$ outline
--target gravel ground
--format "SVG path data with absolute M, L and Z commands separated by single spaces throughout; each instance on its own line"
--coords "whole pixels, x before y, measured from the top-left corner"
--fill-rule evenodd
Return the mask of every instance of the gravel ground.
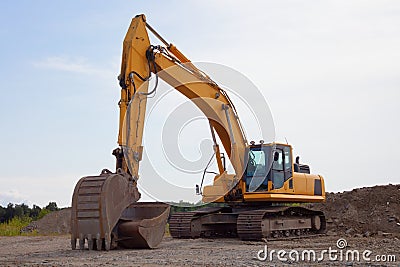
M 310 207 L 323 210 L 327 218 L 328 236 L 294 240 L 261 242 L 248 242 L 235 239 L 218 239 L 176 240 L 166 236 L 158 248 L 153 250 L 122 250 L 106 252 L 90 251 L 71 251 L 69 235 L 57 235 L 28 237 L 24 236 L 14 237 L 0 237 L 0 266 L 157 266 L 161 265 L 180 266 L 281 266 L 285 264 L 301 266 L 400 266 L 400 185 L 385 185 L 357 189 L 341 193 L 328 193 L 326 203 L 309 205 Z M 41 234 L 67 234 L 70 227 L 70 209 L 65 209 L 58 212 L 51 213 L 33 224 L 31 229 L 35 229 Z M 345 238 L 348 245 L 331 256 L 339 255 L 337 260 L 329 260 L 328 252 L 324 254 L 324 259 L 320 261 L 301 261 L 304 250 L 315 250 L 317 260 L 323 250 L 338 250 L 336 243 L 339 238 Z M 362 253 L 366 250 L 370 250 L 372 255 L 366 255 L 371 261 L 346 259 L 346 253 L 357 249 L 362 260 Z M 275 250 L 271 261 L 268 257 L 265 261 L 258 260 L 257 253 L 267 245 L 268 255 Z M 375 257 L 381 255 L 387 258 L 394 254 L 397 261 L 386 262 L 376 261 Z M 279 260 L 277 254 L 279 250 L 285 250 L 280 252 L 281 257 L 287 261 Z M 296 252 L 298 252 L 300 261 L 296 261 Z M 265 253 L 259 253 L 262 258 Z M 340 252 L 344 255 L 340 259 Z
M 337 261 L 330 261 L 326 253 L 324 261 L 304 261 L 296 262 L 289 259 L 288 253 L 292 250 L 297 250 L 301 254 L 303 250 L 315 250 L 318 258 L 322 250 L 331 248 L 338 249 L 336 244 L 340 236 L 326 236 L 294 240 L 259 242 L 248 242 L 235 239 L 211 239 L 177 240 L 166 236 L 158 249 L 148 250 L 118 250 L 106 252 L 71 250 L 69 235 L 61 236 L 36 236 L 0 237 L 0 266 L 157 266 L 161 265 L 178 266 L 281 266 L 285 264 L 300 266 L 315 266 L 319 265 L 332 266 L 400 266 L 400 236 L 380 237 L 346 237 L 347 247 L 341 250 L 345 253 L 349 250 L 358 250 L 361 255 L 364 250 L 371 250 L 372 254 L 368 257 L 374 260 L 376 255 L 395 255 L 397 261 L 384 263 L 346 260 L 344 255 L 340 262 L 340 252 Z M 275 252 L 273 261 L 268 260 L 260 261 L 257 257 L 257 252 L 264 249 L 266 244 L 269 253 L 273 250 L 277 251 L 282 249 L 288 252 L 283 257 L 289 260 L 286 262 L 279 261 Z M 296 254 L 292 252 L 292 259 Z M 260 256 L 265 255 L 261 252 Z

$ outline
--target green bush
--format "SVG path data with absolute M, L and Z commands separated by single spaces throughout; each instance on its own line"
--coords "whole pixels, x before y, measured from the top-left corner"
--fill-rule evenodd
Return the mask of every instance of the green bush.
M 22 228 L 26 227 L 32 220 L 31 218 L 27 217 L 13 217 L 9 222 L 1 223 L 0 226 L 0 236 L 16 236 L 21 234 L 20 232 Z
M 37 217 L 37 221 L 38 220 L 42 218 L 46 215 L 50 213 L 51 211 L 45 208 L 41 209 Z

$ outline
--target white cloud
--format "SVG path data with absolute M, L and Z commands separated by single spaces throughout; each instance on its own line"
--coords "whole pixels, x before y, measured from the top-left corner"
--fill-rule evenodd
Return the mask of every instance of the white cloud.
M 114 75 L 114 69 L 104 69 L 96 67 L 89 63 L 87 59 L 83 58 L 74 58 L 63 56 L 52 56 L 44 59 L 40 61 L 32 63 L 35 67 L 48 69 L 67 72 L 72 72 L 84 74 L 95 75 L 110 75 L 110 74 Z
M 11 190 L 7 192 L 0 192 L 0 205 L 5 206 L 9 203 L 17 204 L 26 203 L 24 204 L 29 204 L 29 201 L 27 200 L 27 196 L 20 193 L 20 192 L 12 190 Z

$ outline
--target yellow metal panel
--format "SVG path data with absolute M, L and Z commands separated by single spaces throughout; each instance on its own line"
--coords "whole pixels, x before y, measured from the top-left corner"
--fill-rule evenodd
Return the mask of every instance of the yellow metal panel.
M 247 201 L 261 201 L 282 202 L 321 202 L 325 201 L 323 196 L 305 195 L 283 194 L 272 194 L 261 192 L 253 192 L 251 193 L 245 193 L 244 196 L 244 200 Z
M 293 173 L 293 177 L 294 193 L 297 194 L 306 194 L 307 192 L 307 180 L 304 173 Z

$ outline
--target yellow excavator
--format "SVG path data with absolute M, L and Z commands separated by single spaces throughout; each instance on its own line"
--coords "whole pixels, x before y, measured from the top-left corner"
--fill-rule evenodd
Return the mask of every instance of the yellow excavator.
M 236 236 L 243 240 L 256 240 L 264 238 L 285 238 L 324 233 L 326 226 L 324 213 L 302 207 L 296 203 L 325 202 L 324 180 L 322 176 L 310 174 L 309 165 L 300 164 L 299 159 L 293 160 L 292 148 L 289 144 L 247 142 L 235 107 L 225 91 L 205 73 L 199 69 L 172 44 L 168 43 L 147 23 L 144 15 L 138 15 L 132 20 L 123 43 L 121 72 L 118 78 L 121 90 L 118 148 L 113 151 L 116 161 L 116 171 L 112 172 L 106 169 L 97 176 L 89 176 L 81 178 L 75 188 L 72 199 L 71 234 L 71 247 L 76 250 L 78 239 L 79 249 L 87 249 L 108 250 L 119 247 L 128 248 L 154 248 L 161 242 L 168 219 L 171 236 L 175 238 L 191 238 L 213 236 Z M 191 212 L 178 212 L 169 216 L 170 205 L 157 202 L 138 202 L 140 195 L 137 188 L 139 176 L 139 163 L 142 159 L 143 148 L 142 143 L 147 98 L 155 93 L 156 88 L 149 90 L 149 82 L 155 76 L 156 84 L 159 78 L 191 100 L 204 114 L 209 122 L 215 155 L 219 171 L 215 177 L 212 185 L 196 188 L 204 203 L 222 203 L 226 205 L 201 208 Z M 226 169 L 224 157 L 221 153 L 216 136 L 217 134 L 234 169 L 234 173 L 229 174 Z M 164 45 L 150 45 L 149 32 L 159 39 Z

